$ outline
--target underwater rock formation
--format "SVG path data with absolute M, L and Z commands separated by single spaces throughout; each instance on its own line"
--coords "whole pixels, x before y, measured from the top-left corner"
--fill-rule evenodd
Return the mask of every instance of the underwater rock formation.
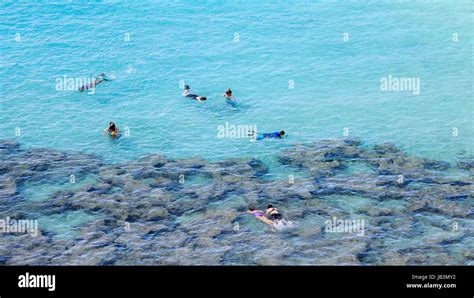
M 0 239 L 0 264 L 15 265 L 46 265 L 50 264 L 91 265 L 239 265 L 374 264 L 471 264 L 473 260 L 472 252 L 463 248 L 473 244 L 474 218 L 474 179 L 472 175 L 472 161 L 464 160 L 454 164 L 409 155 L 393 144 L 387 143 L 370 147 L 357 140 L 324 140 L 306 144 L 297 144 L 280 152 L 278 159 L 282 165 L 295 172 L 303 171 L 309 175 L 291 181 L 267 178 L 268 166 L 256 158 L 240 158 L 211 162 L 198 158 L 175 159 L 155 154 L 119 164 L 109 164 L 93 154 L 61 152 L 49 149 L 22 149 L 18 142 L 0 141 L 0 218 L 37 219 L 41 231 L 37 237 L 26 234 L 5 233 Z M 294 223 L 293 227 L 274 228 L 263 224 L 244 212 L 250 202 L 263 209 L 269 202 L 281 209 L 285 217 Z M 62 182 L 63 187 L 48 194 L 46 200 L 31 200 L 25 192 L 30 183 L 45 185 Z M 363 231 L 336 232 L 328 230 L 328 221 L 333 219 L 354 220 L 364 224 Z M 61 228 L 43 224 L 60 215 L 65 217 L 67 222 L 56 222 Z M 71 188 L 67 181 L 72 174 L 80 183 Z M 83 222 L 77 212 L 92 219 Z

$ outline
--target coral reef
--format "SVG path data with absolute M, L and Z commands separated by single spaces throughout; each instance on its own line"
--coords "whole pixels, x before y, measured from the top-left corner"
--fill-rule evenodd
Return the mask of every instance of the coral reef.
M 41 149 L 23 150 L 18 143 L 0 140 L 0 218 L 37 219 L 40 231 L 37 237 L 26 234 L 4 233 L 0 238 L 0 263 L 10 265 L 217 265 L 241 264 L 245 265 L 372 264 L 404 265 L 409 264 L 472 264 L 474 259 L 472 252 L 474 228 L 474 185 L 472 160 L 463 160 L 455 164 L 408 155 L 395 145 L 388 143 L 369 147 L 356 140 L 324 140 L 306 144 L 299 144 L 281 151 L 278 157 L 280 164 L 296 171 L 306 170 L 309 176 L 292 181 L 264 179 L 269 167 L 259 160 L 248 158 L 209 162 L 200 158 L 174 159 L 156 154 L 120 164 L 108 164 L 96 155 Z M 250 202 L 262 208 L 269 202 L 280 208 L 287 219 L 295 223 L 295 227 L 279 230 L 265 225 L 243 212 Z M 42 226 L 43 217 L 77 211 L 89 214 L 95 219 L 74 226 L 69 237 L 64 237 Z M 364 235 L 353 233 L 330 233 L 326 231 L 327 220 L 334 218 L 364 220 Z M 52 192 L 45 201 L 30 200 L 21 190 L 30 182 L 42 184 L 65 183 L 64 189 Z M 72 174 L 79 182 L 93 175 L 94 180 L 74 188 L 68 188 L 66 182 Z M 363 164 L 370 172 L 346 172 L 354 163 Z M 449 170 L 461 174 L 454 177 L 444 174 Z

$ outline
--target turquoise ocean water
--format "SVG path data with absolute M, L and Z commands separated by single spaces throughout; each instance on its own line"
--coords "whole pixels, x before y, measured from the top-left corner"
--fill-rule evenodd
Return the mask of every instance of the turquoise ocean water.
M 173 157 L 196 156 L 213 159 L 241 156 L 253 156 L 270 162 L 275 153 L 290 143 L 342 137 L 346 127 L 350 135 L 370 144 L 390 141 L 415 154 L 447 160 L 473 153 L 474 135 L 472 89 L 472 26 L 470 1 L 367 1 L 330 1 L 322 3 L 307 1 L 234 1 L 212 2 L 160 1 L 129 2 L 113 1 L 74 3 L 60 1 L 36 3 L 6 1 L 0 4 L 0 68 L 1 86 L 0 139 L 15 139 L 27 147 L 38 147 L 95 152 L 112 161 L 130 160 L 148 153 L 162 153 Z M 261 132 L 285 129 L 290 137 L 283 142 L 264 142 L 252 143 L 242 139 L 217 138 L 217 127 L 226 123 L 237 125 L 256 125 Z M 115 79 L 96 87 L 95 94 L 56 90 L 56 79 L 94 76 L 104 71 Z M 421 87 L 419 96 L 408 92 L 380 92 L 380 79 L 388 76 L 420 78 Z M 122 129 L 130 129 L 130 135 L 112 143 L 101 137 L 101 132 L 112 119 Z M 208 101 L 202 104 L 181 98 L 180 80 L 190 84 L 194 92 L 208 96 Z M 240 101 L 238 107 L 229 107 L 221 94 L 230 86 Z M 15 128 L 21 128 L 21 136 L 15 136 Z M 456 127 L 459 136 L 452 137 Z M 288 88 L 292 80 L 295 89 Z M 459 41 L 452 40 L 455 32 Z
M 472 58 L 473 26 L 471 1 L 159 1 L 29 2 L 1 1 L 0 9 L 0 140 L 16 140 L 25 148 L 45 147 L 60 150 L 96 153 L 112 163 L 132 160 L 156 152 L 173 158 L 192 157 L 219 160 L 236 157 L 255 157 L 270 166 L 270 176 L 285 177 L 290 173 L 304 176 L 280 165 L 276 157 L 281 150 L 297 143 L 307 143 L 315 140 L 354 137 L 369 145 L 392 142 L 411 154 L 452 162 L 474 155 L 474 107 L 472 92 L 474 74 Z M 218 138 L 218 127 L 227 124 L 256 126 L 260 132 L 286 131 L 289 137 L 284 140 L 267 140 L 255 142 L 239 138 Z M 90 215 L 75 211 L 69 214 L 41 216 L 51 232 L 67 237 L 74 228 L 89 220 Z M 57 79 L 94 76 L 106 72 L 113 80 L 97 86 L 95 93 L 56 90 Z M 60 189 L 69 187 L 66 176 L 64 183 L 47 185 L 27 182 L 17 190 L 31 202 L 41 202 Z M 380 91 L 380 80 L 390 75 L 395 77 L 420 78 L 420 94 Z M 100 135 L 110 121 L 115 121 L 122 131 L 129 130 L 130 134 L 113 141 Z M 354 201 L 343 197 L 331 201 L 342 209 L 356 209 L 367 201 L 356 196 Z M 209 97 L 204 104 L 181 97 L 183 84 L 189 84 L 194 92 Z M 230 86 L 238 100 L 238 105 L 229 106 L 221 94 Z M 218 206 L 232 210 L 246 202 L 240 198 Z M 405 208 L 402 202 L 394 201 L 390 208 Z M 309 220 L 320 225 L 323 220 L 316 215 Z M 416 243 L 425 241 L 414 237 Z

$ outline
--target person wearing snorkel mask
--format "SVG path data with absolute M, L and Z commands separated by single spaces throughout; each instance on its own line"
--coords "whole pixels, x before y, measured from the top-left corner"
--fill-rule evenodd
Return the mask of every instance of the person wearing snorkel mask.
M 185 85 L 184 91 L 182 95 L 187 98 L 194 99 L 194 100 L 203 101 L 207 100 L 208 99 L 204 96 L 200 96 L 192 93 L 192 92 L 189 85 Z

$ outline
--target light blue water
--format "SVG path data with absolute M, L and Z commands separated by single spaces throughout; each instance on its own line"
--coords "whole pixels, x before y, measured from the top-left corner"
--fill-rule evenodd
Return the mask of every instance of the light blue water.
M 98 215 L 93 215 L 80 211 L 69 211 L 62 214 L 57 214 L 48 216 L 44 216 L 39 219 L 39 223 L 44 230 L 55 234 L 55 239 L 69 239 L 74 236 L 78 235 L 78 231 L 74 228 L 78 227 L 87 222 L 98 218 Z
M 0 7 L 0 121 L 0 139 L 16 139 L 27 147 L 43 147 L 94 152 L 114 161 L 129 160 L 148 153 L 162 153 L 173 157 L 196 156 L 213 159 L 252 155 L 274 165 L 276 152 L 292 143 L 342 137 L 344 127 L 349 128 L 349 134 L 371 144 L 392 141 L 414 154 L 448 160 L 473 153 L 474 134 L 472 90 L 472 26 L 470 0 L 449 2 L 441 1 L 326 1 L 322 3 L 270 1 L 187 2 L 183 1 L 61 3 L 1 2 Z M 217 126 L 226 124 L 257 125 L 259 131 L 287 130 L 289 138 L 285 140 L 252 142 L 242 139 L 217 139 Z M 55 91 L 56 78 L 94 76 L 102 71 L 115 78 L 98 86 L 94 95 L 72 91 Z M 422 93 L 417 96 L 409 92 L 380 92 L 380 78 L 389 75 L 401 77 L 420 77 Z M 112 119 L 123 130 L 128 127 L 131 135 L 114 142 L 102 137 L 101 132 Z M 208 96 L 208 101 L 203 104 L 181 98 L 180 80 L 191 85 L 194 92 Z M 230 86 L 241 103 L 235 108 L 229 107 L 221 95 Z M 453 137 L 453 128 L 458 128 L 459 137 Z M 21 136 L 15 136 L 15 128 L 21 128 Z M 294 80 L 294 89 L 289 89 L 289 80 Z M 343 33 L 349 33 L 349 40 L 344 42 Z M 459 41 L 453 41 L 453 33 L 458 33 Z

